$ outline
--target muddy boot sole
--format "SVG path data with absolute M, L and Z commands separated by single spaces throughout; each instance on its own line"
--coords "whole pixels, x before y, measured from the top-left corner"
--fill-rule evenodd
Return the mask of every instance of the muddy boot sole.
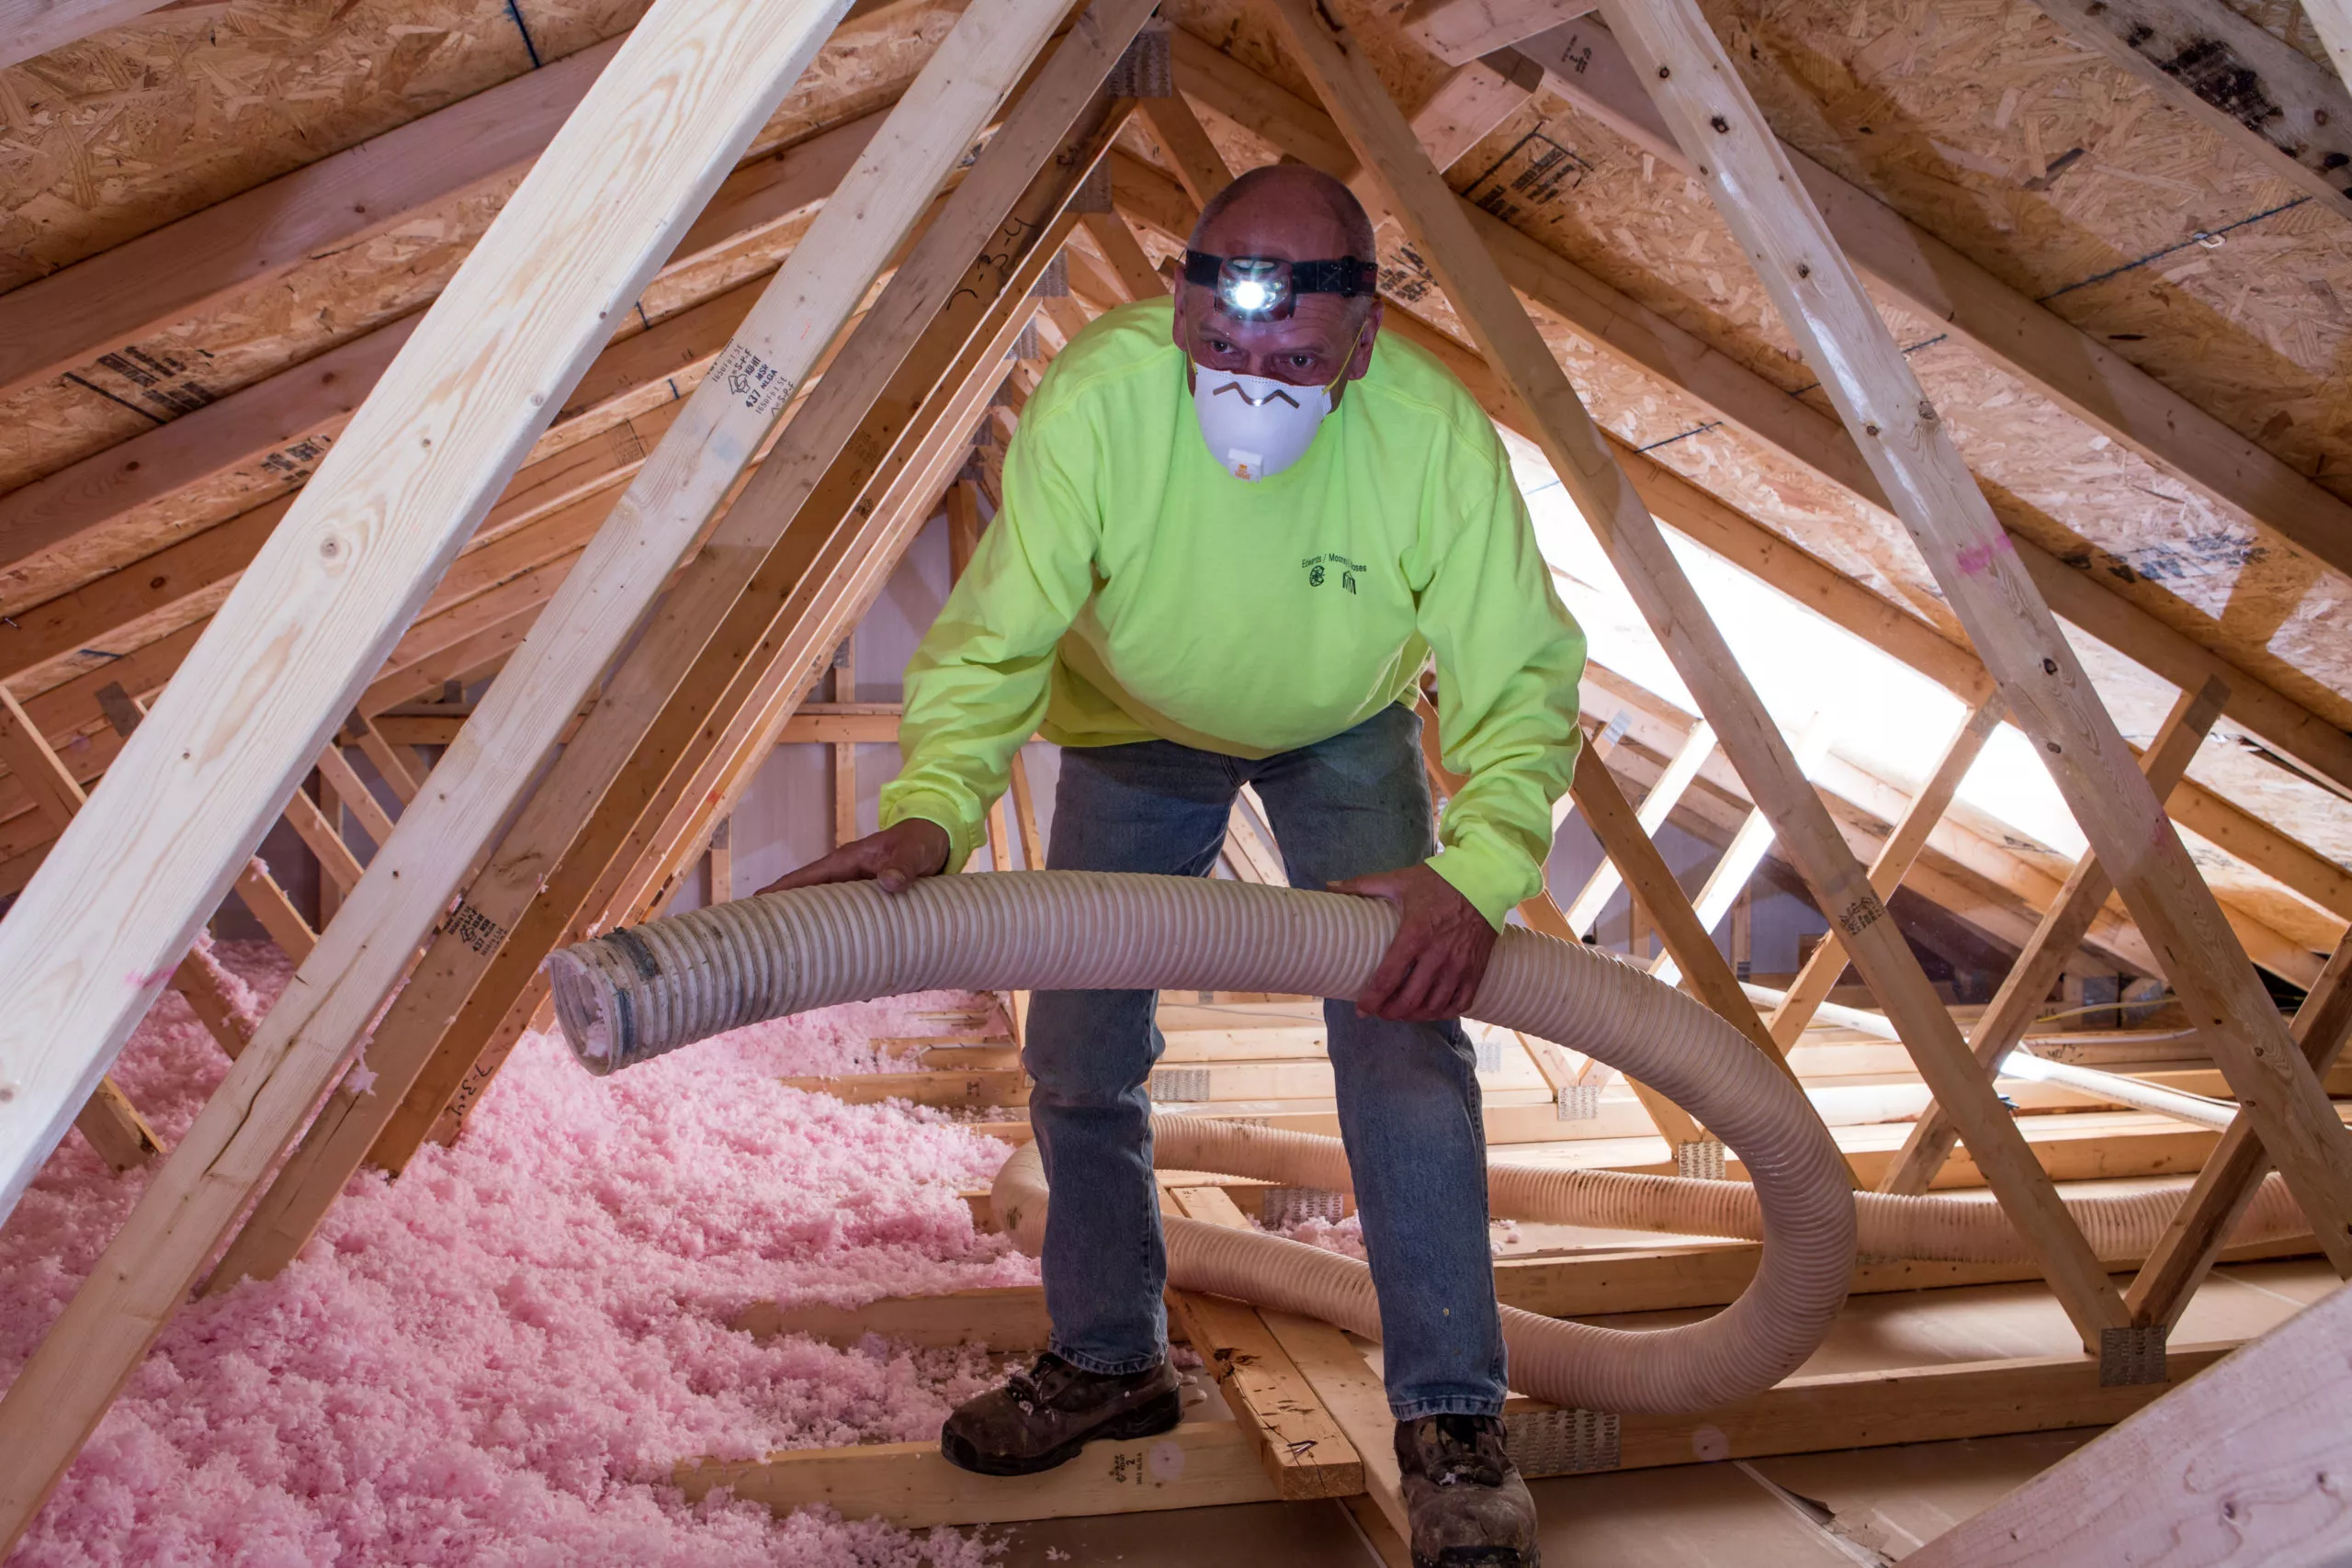
M 1412 1553 L 1413 1568 L 1538 1568 L 1540 1558 L 1534 1553 L 1506 1547 L 1454 1548 L 1434 1557 L 1416 1551 Z
M 1079 1435 L 1054 1449 L 1035 1455 L 992 1455 L 980 1453 L 969 1441 L 957 1435 L 942 1433 L 941 1453 L 953 1466 L 970 1472 L 1000 1478 L 1033 1474 L 1055 1469 L 1077 1457 L 1085 1445 L 1098 1440 L 1130 1440 L 1159 1435 L 1178 1426 L 1182 1412 L 1181 1390 L 1173 1389 Z

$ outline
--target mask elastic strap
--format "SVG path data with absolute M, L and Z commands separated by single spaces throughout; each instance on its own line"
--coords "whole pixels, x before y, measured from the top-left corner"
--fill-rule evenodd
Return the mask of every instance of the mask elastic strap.
M 1351 363 L 1362 342 L 1364 331 L 1370 324 L 1370 311 L 1358 328 L 1342 357 L 1340 368 L 1331 380 L 1321 389 L 1328 402 L 1336 403 L 1335 393 L 1346 378 L 1348 366 Z

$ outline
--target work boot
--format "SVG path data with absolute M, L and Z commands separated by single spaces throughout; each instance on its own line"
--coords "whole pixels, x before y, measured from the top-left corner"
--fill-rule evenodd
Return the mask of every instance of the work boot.
M 1093 1374 L 1047 1351 L 1027 1371 L 1014 1373 L 1004 1387 L 969 1400 L 952 1414 L 942 1428 L 941 1450 L 945 1459 L 961 1469 L 987 1475 L 1023 1475 L 1052 1469 L 1077 1456 L 1083 1444 L 1098 1439 L 1131 1439 L 1156 1435 L 1176 1427 L 1181 1416 L 1180 1376 L 1166 1359 L 1144 1371 L 1119 1376 Z
M 1411 1529 L 1410 1551 L 1415 1568 L 1538 1568 L 1540 1557 L 1534 1505 L 1528 1489 L 1508 1454 L 1504 1424 L 1494 1416 L 1442 1415 L 1396 1424 L 1394 1442 L 1402 1474 L 1402 1489 Z

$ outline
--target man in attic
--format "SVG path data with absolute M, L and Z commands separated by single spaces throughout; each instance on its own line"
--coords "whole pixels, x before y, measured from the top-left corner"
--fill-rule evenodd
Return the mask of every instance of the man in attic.
M 909 668 L 901 773 L 882 795 L 883 829 L 781 880 L 777 888 L 871 876 L 891 891 L 967 863 L 1018 748 L 1037 731 L 1064 748 L 1049 861 L 1051 868 L 1204 876 L 1217 859 L 1238 790 L 1253 784 L 1270 815 L 1292 885 L 1385 899 L 1398 908 L 1398 931 L 1360 997 L 1326 1002 L 1329 1054 L 1383 1326 L 1386 1382 L 1419 1563 L 1535 1563 L 1533 1504 L 1504 1446 L 1505 1359 L 1489 1255 L 1483 1134 L 1473 1048 L 1460 1025 L 1510 908 L 1535 892 L 1576 753 L 1583 637 L 1556 598 L 1499 439 L 1469 392 L 1420 349 L 1381 338 L 1373 227 L 1353 195 L 1329 176 L 1292 164 L 1246 174 L 1207 204 L 1193 236 L 1177 297 L 1113 310 L 1080 334 L 1042 379 L 1007 453 L 1002 509 Z M 1091 1438 L 1146 1437 L 1178 1422 L 1178 1381 L 1165 1356 L 1164 1261 L 1145 1085 L 1161 1046 L 1149 990 L 1038 993 L 1027 1021 L 1032 1122 L 1053 1190 L 1042 1264 L 1054 1338 L 1034 1368 L 955 1412 L 942 1433 L 946 1458 L 983 1474 L 1022 1474 L 1062 1464 Z M 1469 776 L 1434 831 L 1412 698 L 1417 674 L 1435 655 L 1446 762 Z

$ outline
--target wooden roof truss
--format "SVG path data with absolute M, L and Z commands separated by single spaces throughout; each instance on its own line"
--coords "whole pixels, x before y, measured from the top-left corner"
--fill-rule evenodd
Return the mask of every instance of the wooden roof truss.
M 42 553 L 258 463 L 300 486 L 27 607 L 0 645 L 0 879 L 21 895 L 0 936 L 16 1004 L 0 1037 L 11 1198 L 74 1120 L 124 1165 L 163 1152 L 102 1073 L 163 984 L 178 986 L 237 1061 L 0 1408 L 0 1540 L 20 1531 L 186 1293 L 282 1269 L 361 1164 L 399 1171 L 426 1137 L 450 1139 L 546 999 L 537 966 L 552 946 L 660 911 L 704 862 L 727 890 L 728 815 L 763 757 L 785 739 L 833 743 L 837 836 L 854 832 L 853 744 L 896 735 L 891 705 L 808 698 L 918 528 L 944 502 L 960 566 L 1035 374 L 1096 312 L 1166 287 L 1140 235 L 1176 244 L 1230 172 L 1216 131 L 1236 128 L 1351 181 L 1434 279 L 1458 334 L 1392 298 L 1389 327 L 1430 349 L 1552 462 L 1702 711 L 1691 716 L 1598 667 L 1587 682 L 1593 729 L 1571 797 L 1607 851 L 1607 881 L 1522 907 L 1529 926 L 1576 941 L 1622 878 L 1666 941 L 1657 963 L 1783 1065 L 1847 962 L 1860 970 L 1933 1096 L 1904 1150 L 1853 1166 L 1857 1183 L 1920 1191 L 1963 1141 L 2095 1359 L 2063 1370 L 2087 1389 L 2165 1381 L 2164 1338 L 2261 1175 L 2276 1162 L 2339 1273 L 2352 1269 L 2352 1141 L 2322 1084 L 2352 1023 L 2352 942 L 2327 958 L 2206 886 L 2172 825 L 2183 821 L 2336 917 L 2352 919 L 2352 874 L 2183 774 L 2224 714 L 2317 778 L 2352 793 L 2352 739 L 2301 702 L 2001 525 L 1863 288 L 1865 274 L 2106 436 L 2347 572 L 2352 507 L 1773 135 L 1692 0 L 1427 4 L 1406 29 L 1454 68 L 1408 119 L 1356 37 L 1307 0 L 1266 0 L 1318 105 L 1150 15 L 1151 0 L 977 0 L 898 103 L 737 164 L 846 4 L 662 0 L 633 31 L 0 298 L 1 384 L 25 386 L 449 194 L 531 171 L 435 304 L 0 498 L 0 551 L 37 576 Z M 1990 1079 L 2086 941 L 2175 987 L 2242 1105 L 2172 1231 L 2119 1292 Z M 1455 194 L 1441 171 L 1548 88 L 1704 184 L 1826 388 L 1833 419 Z M 1770 719 L 1668 545 L 1668 528 L 1752 572 L 1961 696 L 1967 714 L 1916 795 L 1792 745 Z M 1541 325 L 1677 389 L 1776 456 L 1902 520 L 1958 620 L 1953 631 L 1910 614 L 1595 424 Z M 1263 1338 L 1257 1364 L 1308 1385 L 1378 1512 L 1402 1529 L 1376 1392 L 1337 1332 L 1192 1301 L 1196 1339 Z M 1961 777 L 2004 718 L 2032 739 L 2093 846 L 2063 884 L 1946 817 Z M 1708 933 L 1768 852 L 1794 870 L 1835 930 L 1766 1017 Z M 1951 905 L 2021 949 L 2001 994 L 1965 1037 L 1885 911 L 1899 885 Z M 299 964 L 297 983 L 248 1039 L 191 939 L 232 884 Z M 2058 626 L 2064 616 L 2179 686 L 2171 716 L 2143 755 L 2125 743 Z M 616 339 L 611 325 L 656 277 L 806 222 L 773 279 L 737 284 Z M 334 912 L 314 933 L 251 853 L 281 815 L 321 858 Z M 1670 814 L 1732 840 L 1729 870 L 1693 900 L 1650 840 Z M 2044 4 L 2085 37 L 2194 20 L 2200 0 Z M 2342 202 L 2327 142 L 2236 121 L 2324 202 Z M 2285 110 L 2341 131 L 2341 83 L 2264 53 Z M 1025 773 L 990 829 L 992 864 L 1040 861 Z M 1635 1085 L 1650 1122 L 1690 1169 L 1724 1156 L 1680 1109 Z M 1529 1047 L 1562 1116 L 1598 1095 L 1590 1067 Z M 1278 855 L 1240 812 L 1228 873 L 1279 881 Z M 2186 102 L 2212 107 L 2141 40 L 2115 45 Z M 2278 1016 L 2256 964 L 2309 989 L 2291 1025 Z M 1209 1188 L 1169 1201 L 1215 1220 L 1232 1203 Z M 345 752 L 359 750 L 399 802 L 382 807 Z M 494 674 L 479 705 L 424 700 Z M 1277 1419 L 1241 1379 L 1236 1408 Z

